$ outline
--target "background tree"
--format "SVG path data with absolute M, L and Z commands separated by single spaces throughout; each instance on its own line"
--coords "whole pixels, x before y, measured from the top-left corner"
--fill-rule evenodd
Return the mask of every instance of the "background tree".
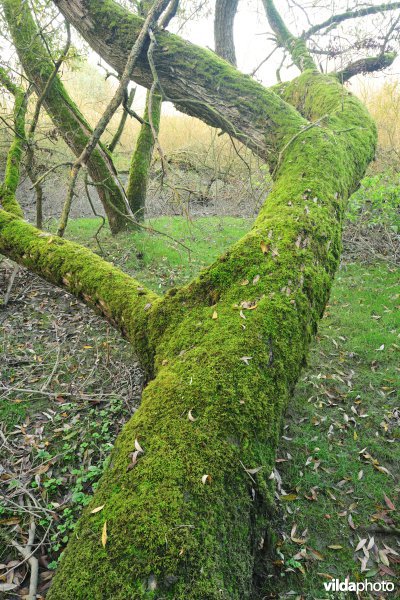
M 77 156 L 81 153 L 89 138 L 91 130 L 90 126 L 71 99 L 57 74 L 53 77 L 54 65 L 42 40 L 40 32 L 32 16 L 28 3 L 20 0 L 3 0 L 2 4 L 6 21 L 14 44 L 27 77 L 34 84 L 39 98 L 47 90 L 43 100 L 43 104 L 66 143 Z M 87 164 L 90 176 L 95 183 L 112 231 L 116 233 L 122 229 L 129 228 L 131 222 L 126 219 L 127 209 L 122 187 L 118 180 L 116 171 L 113 165 L 111 156 L 105 147 L 99 144 Z M 52 78 L 51 85 L 46 90 L 47 83 Z

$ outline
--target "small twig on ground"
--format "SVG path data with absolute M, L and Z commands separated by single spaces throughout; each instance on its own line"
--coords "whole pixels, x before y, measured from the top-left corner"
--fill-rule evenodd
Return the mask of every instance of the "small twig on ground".
M 11 293 L 15 278 L 19 270 L 19 265 L 15 264 L 12 272 L 10 276 L 9 282 L 7 288 L 4 298 L 3 303 L 4 308 L 8 305 Z

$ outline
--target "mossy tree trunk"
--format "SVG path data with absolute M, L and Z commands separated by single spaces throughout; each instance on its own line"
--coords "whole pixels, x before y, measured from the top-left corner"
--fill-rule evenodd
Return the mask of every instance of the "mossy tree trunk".
M 108 468 L 91 503 L 79 521 L 48 594 L 49 600 L 137 599 L 148 598 L 241 600 L 256 597 L 252 577 L 267 547 L 273 491 L 269 477 L 274 463 L 283 415 L 307 355 L 308 348 L 325 306 L 340 255 L 342 219 L 346 200 L 355 189 L 375 151 L 376 129 L 366 110 L 334 77 L 324 76 L 310 68 L 298 78 L 274 91 L 252 86 L 246 78 L 240 101 L 246 106 L 264 107 L 251 127 L 268 136 L 274 187 L 249 233 L 191 283 L 160 298 L 142 288 L 137 282 L 75 244 L 45 236 L 13 215 L 0 210 L 0 251 L 97 308 L 129 338 L 146 368 L 148 379 L 141 406 L 117 439 Z M 197 80 L 204 81 L 204 72 L 229 68 L 227 86 L 235 86 L 235 70 L 207 53 L 210 62 L 192 68 L 192 89 L 198 89 Z M 109 538 L 104 548 L 100 540 L 105 522 Z M 242 120 L 236 136 L 250 135 Z M 203 108 L 195 102 L 199 117 L 204 117 Z M 101 504 L 105 507 L 94 515 L 91 511 Z M 81 0 L 86 10 L 92 0 Z M 237 86 L 244 80 L 237 72 Z M 90 28 L 97 21 L 93 13 Z M 112 34 L 118 40 L 118 27 Z
M 10 78 L 4 68 L 0 68 L 0 84 L 14 97 L 13 120 L 12 131 L 13 129 L 13 138 L 7 154 L 6 164 L 3 182 L 0 186 L 0 206 L 10 213 L 19 217 L 23 217 L 23 212 L 15 196 L 20 179 L 21 161 L 26 140 L 25 129 L 25 122 L 27 109 L 28 95 L 23 89 L 15 84 Z
M 150 92 L 148 91 L 146 97 L 146 104 L 143 118 L 144 122 L 141 127 L 131 162 L 127 190 L 127 196 L 130 207 L 135 217 L 135 220 L 144 221 L 145 208 L 148 184 L 155 141 L 152 129 L 149 120 L 149 96 Z M 162 97 L 158 94 L 153 94 L 151 105 L 151 117 L 154 130 L 158 134 L 159 130 L 162 102 Z
M 22 66 L 29 80 L 34 83 L 38 96 L 42 93 L 53 71 L 54 66 L 43 43 L 37 26 L 33 19 L 28 3 L 23 0 L 0 0 L 4 10 L 4 15 Z M 111 156 L 102 145 L 98 145 L 87 164 L 88 171 L 94 182 L 109 222 L 112 233 L 132 227 L 131 222 L 123 216 L 128 213 L 123 190 L 117 179 L 117 175 L 113 165 Z M 75 155 L 79 156 L 86 144 L 91 133 L 91 128 L 68 94 L 59 77 L 56 76 L 46 95 L 43 103 L 55 126 L 64 140 Z

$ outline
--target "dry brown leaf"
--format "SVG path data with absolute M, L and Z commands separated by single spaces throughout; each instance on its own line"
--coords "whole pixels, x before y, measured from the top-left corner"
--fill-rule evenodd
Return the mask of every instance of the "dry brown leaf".
M 375 543 L 374 537 L 371 537 L 369 541 L 367 546 L 367 550 L 371 550 Z
M 252 475 L 258 473 L 263 467 L 264 466 L 260 466 L 255 468 L 249 469 L 245 468 L 245 470 L 247 473 Z
M 201 479 L 204 486 L 207 482 L 208 483 L 210 484 L 212 479 L 210 475 L 208 474 L 204 474 Z
M 379 558 L 381 563 L 386 566 L 389 567 L 389 561 L 386 555 L 386 552 L 382 550 L 379 550 Z
M 385 495 L 384 494 L 384 499 L 387 506 L 391 511 L 396 510 L 396 509 L 392 501 Z
M 349 515 L 348 518 L 348 522 L 350 527 L 354 530 L 356 529 L 356 527 L 353 521 L 353 519 L 351 515 Z
M 107 521 L 105 521 L 103 526 L 101 540 L 102 546 L 105 547 L 107 542 L 108 535 L 107 534 Z
M 260 245 L 261 249 L 261 252 L 262 250 L 263 254 L 267 254 L 269 251 L 270 247 L 270 243 L 265 243 L 263 240 Z
M 247 365 L 249 365 L 249 360 L 253 359 L 252 358 L 251 356 L 244 356 L 239 359 L 241 360 Z
M 255 285 L 260 279 L 260 275 L 256 275 L 253 279 L 253 285 Z
M 102 506 L 99 506 L 95 508 L 91 511 L 91 514 L 95 514 L 99 512 L 103 509 L 105 505 L 100 505 Z

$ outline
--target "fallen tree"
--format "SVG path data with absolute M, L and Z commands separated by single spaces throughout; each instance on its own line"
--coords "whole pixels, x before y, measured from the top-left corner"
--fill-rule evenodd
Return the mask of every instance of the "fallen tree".
M 297 380 L 326 303 L 340 255 L 342 218 L 347 198 L 354 191 L 375 151 L 376 129 L 363 105 L 333 77 L 318 74 L 303 42 L 290 37 L 272 3 L 268 2 L 271 20 L 305 72 L 291 82 L 268 91 L 215 56 L 163 32 L 157 32 L 158 46 L 156 65 L 168 95 L 178 93 L 184 77 L 187 97 L 176 104 L 212 124 L 224 125 L 239 139 L 254 140 L 250 145 L 269 157 L 274 179 L 274 186 L 250 232 L 187 286 L 169 291 L 162 299 L 81 246 L 44 234 L 23 221 L 18 214 L 0 210 L 0 252 L 77 296 L 100 312 L 130 340 L 148 375 L 141 406 L 119 435 L 108 466 L 91 503 L 79 521 L 48 594 L 50 600 L 115 598 L 240 599 L 255 597 L 254 576 L 268 546 L 273 493 L 270 479 L 284 411 Z M 120 61 L 125 41 L 130 48 L 139 21 L 109 0 L 56 0 L 64 15 L 108 61 Z M 132 76 L 149 87 L 152 83 L 145 55 Z

